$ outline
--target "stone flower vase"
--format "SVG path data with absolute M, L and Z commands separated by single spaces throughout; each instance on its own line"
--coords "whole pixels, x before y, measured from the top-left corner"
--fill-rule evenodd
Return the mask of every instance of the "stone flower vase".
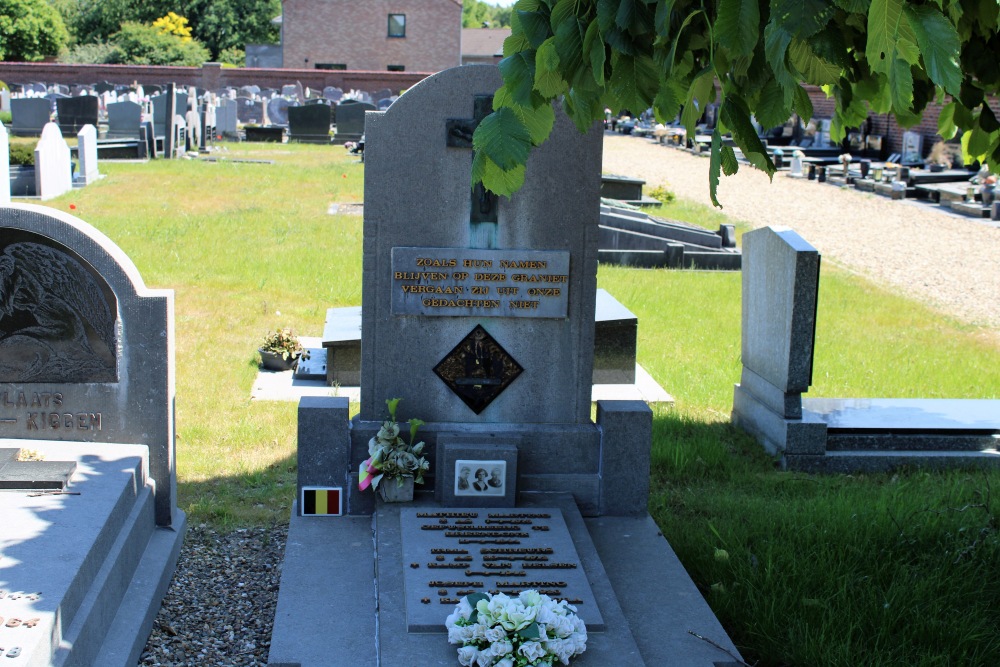
M 261 359 L 261 366 L 265 369 L 273 371 L 285 371 L 294 368 L 297 361 L 297 357 L 290 357 L 286 359 L 280 354 L 265 350 L 258 349 Z
M 384 502 L 409 502 L 413 500 L 414 488 L 414 478 L 410 476 L 402 478 L 402 485 L 398 485 L 398 478 L 386 479 L 382 480 L 377 489 L 380 496 Z

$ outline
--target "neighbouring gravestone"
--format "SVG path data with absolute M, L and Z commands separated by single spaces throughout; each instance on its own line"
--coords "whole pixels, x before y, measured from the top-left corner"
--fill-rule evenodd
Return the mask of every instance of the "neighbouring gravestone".
M 287 108 L 287 115 L 289 130 L 289 141 L 329 144 L 331 140 L 330 133 L 332 115 L 330 106 L 324 103 L 302 105 Z
M 443 621 L 464 594 L 535 589 L 573 602 L 590 631 L 587 652 L 573 665 L 713 665 L 726 654 L 689 636 L 685 631 L 698 626 L 738 655 L 647 515 L 652 412 L 642 401 L 598 401 L 596 424 L 591 414 L 602 132 L 597 124 L 583 134 L 558 110 L 551 138 L 528 157 L 525 187 L 506 200 L 469 185 L 473 159 L 470 140 L 477 123 L 488 114 L 501 77 L 496 67 L 471 65 L 441 72 L 416 84 L 387 111 L 367 113 L 362 305 L 361 412 L 349 422 L 347 398 L 311 397 L 299 403 L 298 476 L 301 512 L 322 487 L 324 508 L 342 506 L 347 517 L 323 520 L 296 514 L 292 520 L 270 653 L 269 665 L 325 665 L 332 655 L 350 665 L 403 665 L 452 665 L 457 648 L 448 644 Z M 412 506 L 376 502 L 372 490 L 358 491 L 358 468 L 369 456 L 369 442 L 386 418 L 386 398 L 401 397 L 397 419 L 419 418 L 431 469 Z M 331 599 L 351 599 L 352 614 L 311 623 Z M 317 577 L 322 562 L 337 562 L 338 577 Z M 658 613 L 670 596 L 674 621 Z M 638 571 L 644 572 L 642 587 L 634 587 Z M 374 559 L 377 586 L 370 586 Z
M 348 141 L 358 141 L 365 132 L 365 115 L 367 111 L 376 111 L 375 105 L 354 100 L 346 100 L 339 103 L 336 110 L 336 132 L 333 143 L 341 145 Z
M 323 89 L 323 97 L 330 102 L 337 103 L 343 96 L 343 90 L 338 87 L 328 86 Z
M 0 121 L 0 205 L 10 204 L 11 198 L 9 171 L 9 137 L 6 127 Z
M 98 167 L 97 131 L 94 125 L 85 125 L 78 133 L 77 151 L 79 166 L 76 181 L 83 185 L 87 185 L 101 178 Z
M 824 424 L 803 420 L 802 395 L 811 385 L 820 259 L 819 252 L 790 228 L 768 227 L 749 232 L 742 237 L 743 246 L 741 346 L 743 368 L 740 382 L 735 388 L 733 422 L 760 437 L 771 451 L 793 450 L 803 452 L 823 446 L 826 428 Z
M 260 100 L 240 97 L 235 100 L 236 106 L 236 116 L 239 123 L 246 124 L 259 124 L 263 123 L 264 117 L 264 109 L 263 102 Z
M 5 88 L 0 89 L 0 112 L 10 112 L 10 102 L 11 98 L 9 89 L 5 87 Z
M 11 100 L 12 125 L 11 132 L 14 136 L 40 136 L 45 125 L 50 122 L 52 113 L 52 104 L 48 99 L 34 97 L 36 98 L 20 98 Z
M 289 109 L 293 106 L 297 106 L 284 97 L 275 97 L 268 101 L 266 107 L 268 120 L 270 125 L 288 126 L 289 122 Z
M 107 105 L 108 128 L 106 136 L 107 139 L 141 139 L 142 109 L 140 104 L 126 100 Z
M 153 124 L 156 137 L 165 137 L 167 132 L 168 106 L 169 101 L 167 93 L 154 96 L 150 100 L 153 110 Z M 175 103 L 173 108 L 174 118 L 178 114 L 183 114 L 188 107 L 188 97 L 187 93 L 179 92 L 174 92 L 174 99 Z
M 219 103 L 215 110 L 215 130 L 217 138 L 233 138 L 238 136 L 238 114 L 239 102 L 225 98 L 220 98 Z
M 59 127 L 64 136 L 76 135 L 85 125 L 98 126 L 98 97 L 89 95 L 56 99 L 56 110 Z
M 173 572 L 183 536 L 186 517 L 176 506 L 172 292 L 146 289 L 134 265 L 117 246 L 93 227 L 66 213 L 36 205 L 0 206 L 0 327 L 0 487 L 0 514 L 3 518 L 3 586 L 6 596 L 0 596 L 0 615 L 8 620 L 0 640 L 7 649 L 19 647 L 23 664 L 135 666 Z M 59 495 L 29 495 L 28 489 L 66 489 Z
M 72 168 L 70 148 L 62 136 L 57 124 L 49 122 L 44 128 L 40 139 L 35 149 L 35 173 L 36 193 L 43 201 L 57 197 L 72 189 Z

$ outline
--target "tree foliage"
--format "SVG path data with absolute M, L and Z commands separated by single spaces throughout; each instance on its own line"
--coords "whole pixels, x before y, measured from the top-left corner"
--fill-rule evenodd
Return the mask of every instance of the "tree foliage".
M 59 13 L 44 0 L 0 0 L 0 60 L 15 61 L 38 61 L 47 56 L 55 56 L 68 43 L 69 34 Z
M 210 59 L 209 52 L 204 46 L 195 40 L 164 32 L 159 28 L 149 25 L 129 22 L 122 25 L 120 31 L 111 37 L 111 43 L 116 47 L 111 62 L 119 64 L 159 65 L 199 66 Z
M 710 197 L 717 206 L 716 188 L 721 170 L 729 176 L 739 168 L 733 149 L 720 141 L 727 131 L 752 165 L 773 175 L 775 169 L 751 122 L 751 114 L 768 128 L 785 122 L 794 112 L 808 120 L 814 113 L 803 83 L 820 86 L 837 102 L 830 136 L 836 141 L 867 118 L 868 112 L 891 113 L 903 127 L 917 123 L 928 103 L 938 98 L 944 103 L 939 132 L 947 139 L 961 131 L 966 157 L 1000 168 L 1000 125 L 986 101 L 1000 85 L 1000 4 L 995 0 L 664 0 L 520 0 L 515 4 L 501 68 L 504 83 L 494 98 L 495 113 L 481 124 L 474 136 L 476 155 L 473 179 L 496 193 L 509 195 L 523 184 L 524 161 L 529 149 L 545 140 L 551 128 L 551 102 L 557 99 L 582 132 L 603 116 L 605 107 L 638 111 L 652 107 L 660 123 L 679 116 L 691 135 L 707 104 L 719 102 L 719 122 L 713 134 L 709 182 Z
M 463 0 L 463 28 L 480 28 L 487 24 L 491 28 L 502 28 L 510 26 L 512 8 L 508 7 L 501 7 L 478 0 Z
M 187 19 L 190 35 L 209 49 L 209 59 L 216 58 L 226 49 L 244 48 L 247 43 L 276 43 L 279 36 L 279 28 L 270 22 L 282 12 L 279 0 L 182 0 L 173 7 L 176 14 Z M 71 27 L 78 44 L 106 42 L 112 35 L 120 31 L 125 23 L 149 24 L 161 18 L 162 6 L 140 0 L 76 0 L 76 12 L 65 11 L 63 15 L 71 15 L 75 17 Z M 59 0 L 64 3 L 74 0 Z

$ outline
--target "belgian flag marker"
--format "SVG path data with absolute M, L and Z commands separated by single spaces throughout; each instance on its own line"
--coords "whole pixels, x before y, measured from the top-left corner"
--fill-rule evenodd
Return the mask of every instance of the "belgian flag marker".
M 342 487 L 303 487 L 301 491 L 300 516 L 339 516 L 343 515 L 342 500 Z

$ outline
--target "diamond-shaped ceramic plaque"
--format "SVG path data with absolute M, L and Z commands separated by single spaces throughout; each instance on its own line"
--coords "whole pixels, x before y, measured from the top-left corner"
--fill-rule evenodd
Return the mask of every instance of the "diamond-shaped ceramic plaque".
M 524 369 L 504 348 L 499 345 L 481 325 L 477 325 L 460 343 L 439 362 L 434 371 L 463 402 L 478 415 L 511 384 Z

